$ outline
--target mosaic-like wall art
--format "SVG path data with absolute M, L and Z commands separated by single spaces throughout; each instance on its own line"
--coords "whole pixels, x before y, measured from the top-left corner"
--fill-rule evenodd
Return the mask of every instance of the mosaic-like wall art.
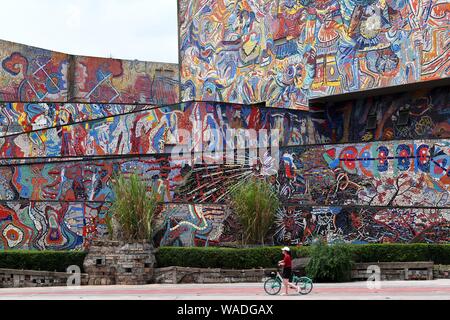
M 109 204 L 105 203 L 59 202 L 2 201 L 0 204 L 0 250 L 11 249 L 42 250 L 64 250 L 83 249 L 89 246 L 91 240 L 100 237 L 106 233 L 105 215 L 108 210 Z
M 368 207 L 364 208 L 346 207 L 301 207 L 293 205 L 281 208 L 277 213 L 273 234 L 274 243 L 286 245 L 311 244 L 318 238 L 326 239 L 330 243 L 343 241 L 350 243 L 415 243 L 419 242 L 430 243 L 446 243 L 450 241 L 450 209 L 393 208 L 382 208 Z
M 180 0 L 180 21 L 181 85 L 183 101 L 195 99 L 247 103 L 265 101 L 272 107 L 308 109 L 308 98 L 449 77 L 450 73 L 450 37 L 448 4 L 444 1 L 434 0 L 415 0 L 411 1 L 395 0 L 357 0 L 353 1 L 335 0 L 248 0 L 236 1 L 214 0 Z
M 168 153 L 132 159 L 87 160 L 81 161 L 8 165 L 0 167 L 0 200 L 15 200 L 24 199 L 38 201 L 50 200 L 57 201 L 111 201 L 113 196 L 109 184 L 113 172 L 139 173 L 162 193 L 165 202 L 211 203 L 224 203 L 233 186 L 253 177 L 267 179 L 276 187 L 283 202 L 313 205 L 359 205 L 409 207 L 413 206 L 428 207 L 450 207 L 450 176 L 449 172 L 450 158 L 450 140 L 433 141 L 417 140 L 415 141 L 381 142 L 372 142 L 354 145 L 327 145 L 311 147 L 289 147 L 280 149 L 280 163 L 271 162 L 270 154 L 260 154 L 256 163 L 243 162 L 239 159 L 221 164 L 212 164 L 204 159 L 198 164 L 191 155 L 172 157 Z
M 174 145 L 191 142 L 187 149 L 194 151 L 215 150 L 226 146 L 232 149 L 236 148 L 234 141 L 228 139 L 233 130 L 250 129 L 259 134 L 266 130 L 269 137 L 275 129 L 279 138 L 278 145 L 283 146 L 304 144 L 309 143 L 309 131 L 312 126 L 311 117 L 304 112 L 263 108 L 253 105 L 237 105 L 197 102 L 192 102 L 158 108 L 152 106 L 69 104 L 58 105 L 46 104 L 7 104 L 0 108 L 0 126 L 6 132 L 0 140 L 0 156 L 4 159 L 36 158 L 82 156 L 92 156 L 164 153 L 166 145 Z M 46 125 L 52 128 L 38 130 Z M 16 123 L 15 130 L 9 127 Z M 245 141 L 235 143 L 240 143 L 245 147 Z M 16 131 L 22 133 L 8 133 Z
M 179 73 L 177 64 L 169 64 L 88 57 L 74 56 L 0 40 L 0 101 L 31 102 L 67 102 L 72 101 L 102 103 L 144 103 L 161 105 L 177 103 L 179 99 Z

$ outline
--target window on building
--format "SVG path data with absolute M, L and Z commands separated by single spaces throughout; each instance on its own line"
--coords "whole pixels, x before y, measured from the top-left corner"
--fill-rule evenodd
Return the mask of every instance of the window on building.
M 400 126 L 406 126 L 409 122 L 410 115 L 410 111 L 409 108 L 405 108 L 405 109 L 400 110 L 399 115 L 397 121 L 397 125 Z
M 368 116 L 366 126 L 366 130 L 372 130 L 376 129 L 377 125 L 377 115 L 375 114 L 373 114 Z

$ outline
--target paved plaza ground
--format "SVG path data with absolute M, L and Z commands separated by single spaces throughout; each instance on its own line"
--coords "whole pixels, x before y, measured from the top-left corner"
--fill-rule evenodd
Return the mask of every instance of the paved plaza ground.
M 140 286 L 85 286 L 77 288 L 56 287 L 50 288 L 30 288 L 0 289 L 0 300 L 9 300 L 13 299 L 28 300 L 411 300 L 450 300 L 450 280 L 435 280 L 431 281 L 397 281 L 381 282 L 381 288 L 370 290 L 365 282 L 358 282 L 335 284 L 315 284 L 312 292 L 306 296 L 294 294 L 286 296 L 269 296 L 264 292 L 262 283 L 231 284 L 210 284 L 206 285 L 194 284 L 164 285 L 159 284 Z

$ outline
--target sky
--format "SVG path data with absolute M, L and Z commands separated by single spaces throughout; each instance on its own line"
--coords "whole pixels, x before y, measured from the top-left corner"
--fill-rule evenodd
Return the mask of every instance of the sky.
M 1 15 L 0 24 L 0 39 L 11 41 L 69 54 L 93 56 L 123 59 L 178 63 L 177 0 L 0 0 Z

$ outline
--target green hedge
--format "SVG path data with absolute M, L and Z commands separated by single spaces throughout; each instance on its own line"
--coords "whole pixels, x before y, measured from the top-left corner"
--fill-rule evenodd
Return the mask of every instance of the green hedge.
M 434 261 L 435 264 L 450 264 L 450 244 L 368 244 L 366 245 L 351 245 L 351 249 L 353 253 L 355 262 L 400 262 L 423 261 Z
M 281 247 L 261 247 L 245 249 L 217 248 L 218 247 L 198 248 L 161 247 L 157 255 L 157 259 L 158 267 L 178 266 L 185 267 L 240 269 L 263 268 L 273 268 L 277 266 L 277 262 L 281 259 Z M 348 246 L 352 253 L 354 262 L 395 262 L 418 261 L 434 261 L 435 264 L 450 264 L 450 244 L 370 244 L 364 245 L 356 244 Z M 307 257 L 310 253 L 310 247 L 303 246 L 298 248 L 290 247 L 293 251 L 293 257 Z
M 235 269 L 272 268 L 277 266 L 277 262 L 282 259 L 281 247 L 262 247 L 243 249 L 221 248 L 213 247 L 201 248 L 161 247 L 156 256 L 158 267 L 178 266 L 183 267 L 214 268 Z M 301 247 L 299 248 L 292 248 L 294 258 L 299 257 L 306 257 L 309 253 L 309 247 Z
M 281 247 L 260 247 L 244 249 L 221 248 L 215 247 L 197 248 L 161 247 L 156 255 L 158 267 L 178 266 L 187 267 L 235 269 L 268 268 L 274 268 L 282 257 L 281 252 Z M 369 244 L 367 245 L 347 245 L 352 253 L 354 262 L 393 262 L 416 261 L 432 261 L 436 264 L 445 264 L 450 265 L 450 244 Z M 83 262 L 87 253 L 76 251 L 0 251 L 0 268 L 54 271 L 65 272 L 67 267 L 71 265 L 79 265 L 83 271 Z M 310 256 L 311 247 L 303 246 L 298 248 L 292 247 L 294 258 Z
M 24 251 L 0 251 L 0 268 L 10 269 L 51 271 L 66 272 L 67 266 L 76 265 L 80 267 L 83 272 L 83 262 L 87 253 L 78 251 Z

